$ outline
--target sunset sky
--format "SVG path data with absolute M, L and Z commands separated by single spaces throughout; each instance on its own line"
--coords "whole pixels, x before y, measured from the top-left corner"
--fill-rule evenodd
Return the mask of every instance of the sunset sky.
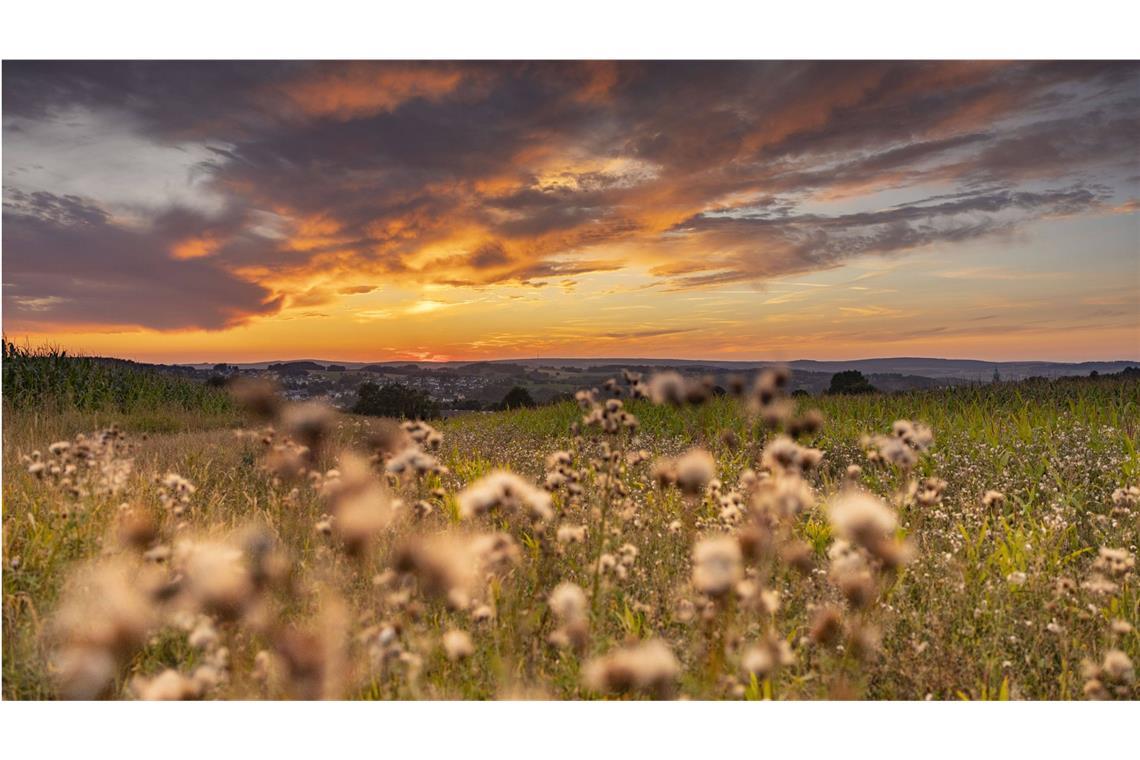
M 1140 359 L 1140 63 L 778 63 L 498 63 L 6 62 L 3 67 L 3 329 L 8 338 L 148 361 L 376 360 L 603 356 L 789 360 L 903 356 L 1075 360 Z

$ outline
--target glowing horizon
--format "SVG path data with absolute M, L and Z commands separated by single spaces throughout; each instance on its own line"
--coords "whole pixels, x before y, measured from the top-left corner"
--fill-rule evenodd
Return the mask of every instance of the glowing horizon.
M 1140 360 L 1140 65 L 1133 63 L 809 63 L 497 63 L 9 62 L 4 64 L 3 328 L 9 340 L 57 344 L 75 352 L 168 363 L 289 360 L 400 361 L 613 357 L 764 361 L 915 356 L 1010 361 Z

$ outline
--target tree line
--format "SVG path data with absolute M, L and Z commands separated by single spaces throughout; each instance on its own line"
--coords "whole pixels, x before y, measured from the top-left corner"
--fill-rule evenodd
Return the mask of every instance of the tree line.
M 357 399 L 351 410 L 355 414 L 412 419 L 431 419 L 441 416 L 441 404 L 424 391 L 397 383 L 378 384 L 367 380 L 359 385 L 357 392 Z M 514 386 L 505 395 L 501 402 L 484 405 L 474 399 L 458 403 L 455 408 L 482 411 L 495 411 L 535 407 L 537 403 L 527 389 L 521 386 Z

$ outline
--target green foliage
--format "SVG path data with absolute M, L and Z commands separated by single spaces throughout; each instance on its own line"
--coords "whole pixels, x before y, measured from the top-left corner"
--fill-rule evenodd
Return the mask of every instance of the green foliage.
M 38 348 L 22 347 L 3 339 L 3 396 L 5 406 L 12 409 L 52 412 L 114 412 L 122 414 L 149 412 L 161 415 L 174 411 L 216 415 L 233 413 L 234 409 L 228 396 L 222 391 L 194 381 L 124 362 L 69 355 L 66 351 L 50 346 Z
M 363 382 L 358 389 L 358 398 L 352 409 L 353 413 L 374 416 L 415 419 L 431 419 L 439 416 L 439 405 L 426 393 L 417 389 L 395 383 L 388 383 L 382 386 L 372 382 Z
M 831 394 L 844 394 L 851 395 L 877 392 L 875 388 L 862 373 L 856 370 L 848 370 L 837 373 L 832 376 L 830 385 L 827 392 Z
M 501 403 L 501 408 L 505 410 L 534 407 L 536 403 L 527 389 L 521 386 L 514 386 L 504 397 Z

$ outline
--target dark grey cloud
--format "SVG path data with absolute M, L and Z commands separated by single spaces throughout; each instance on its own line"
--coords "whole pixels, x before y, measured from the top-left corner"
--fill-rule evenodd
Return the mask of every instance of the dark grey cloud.
M 765 208 L 698 215 L 678 225 L 673 232 L 682 235 L 704 235 L 713 246 L 723 249 L 736 248 L 731 254 L 709 264 L 710 274 L 696 273 L 701 267 L 665 270 L 664 274 L 679 275 L 677 283 L 685 287 L 763 278 L 833 267 L 860 256 L 895 254 L 941 243 L 951 244 L 1012 232 L 1032 220 L 1043 217 L 1080 214 L 1103 204 L 1108 197 L 1106 188 L 1079 186 L 1035 192 L 999 189 L 986 191 L 959 193 L 930 200 L 901 204 L 879 211 L 835 215 L 771 213 Z
M 643 329 L 622 331 L 614 331 L 602 333 L 598 337 L 605 339 L 623 340 L 640 339 L 686 334 L 695 332 L 700 328 L 647 328 Z
M 27 196 L 16 192 L 5 202 L 3 220 L 3 246 L 5 281 L 3 292 L 5 319 L 31 324 L 59 322 L 103 327 L 140 326 L 166 330 L 194 328 L 219 329 L 239 324 L 253 316 L 275 313 L 282 304 L 265 288 L 238 278 L 209 259 L 173 259 L 167 253 L 180 238 L 169 231 L 186 228 L 186 218 L 159 219 L 151 229 L 132 229 L 110 223 L 105 212 L 80 202 L 43 193 Z
M 46 192 L 40 191 L 28 193 L 15 189 L 6 194 L 3 204 L 5 213 L 10 212 L 15 215 L 23 215 L 62 226 L 99 226 L 107 223 L 109 216 L 104 210 L 76 196 L 71 195 L 59 196 Z

